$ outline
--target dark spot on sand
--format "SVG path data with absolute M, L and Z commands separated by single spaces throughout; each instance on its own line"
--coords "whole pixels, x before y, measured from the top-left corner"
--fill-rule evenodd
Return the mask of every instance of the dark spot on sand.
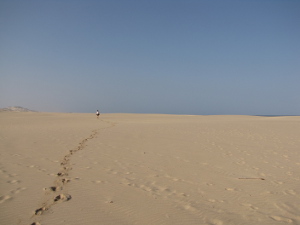
M 57 187 L 52 186 L 51 188 L 50 186 L 50 190 L 55 191 L 57 190 Z

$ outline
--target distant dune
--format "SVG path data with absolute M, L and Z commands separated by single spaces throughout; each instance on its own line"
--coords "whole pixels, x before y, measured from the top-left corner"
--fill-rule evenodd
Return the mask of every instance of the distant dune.
M 18 112 L 38 112 L 33 110 L 32 110 L 19 106 L 12 106 L 14 107 L 0 108 L 0 112 L 7 111 L 13 112 L 11 111 Z

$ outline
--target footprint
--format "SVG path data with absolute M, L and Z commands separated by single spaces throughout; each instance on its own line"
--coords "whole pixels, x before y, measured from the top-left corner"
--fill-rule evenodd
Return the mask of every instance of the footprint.
M 61 172 L 57 173 L 57 176 L 67 176 L 69 174 L 66 173 Z
M 282 192 L 287 195 L 295 195 L 293 196 L 297 195 L 296 191 L 294 190 L 286 190 Z
M 99 184 L 103 184 L 108 183 L 106 181 L 98 180 L 94 181 L 92 181 L 92 183 Z
M 6 171 L 7 170 L 1 169 L 0 171 L 1 175 L 2 174 L 7 178 L 11 178 L 16 176 L 18 175 L 13 173 L 11 174 Z
M 215 203 L 224 203 L 224 201 L 222 200 L 211 199 L 207 199 L 208 202 Z
M 248 207 L 253 210 L 258 210 L 258 207 L 256 207 L 249 203 L 243 203 L 240 205 L 247 207 Z
M 225 188 L 225 190 L 230 191 L 235 191 L 235 189 L 233 188 Z
M 30 165 L 29 168 L 40 168 L 38 166 L 34 165 Z
M 12 198 L 12 197 L 8 195 L 3 195 L 5 196 L 0 196 L 0 204 Z
M 49 209 L 45 207 L 42 207 L 35 210 L 35 215 L 42 215 L 43 212 Z
M 54 203 L 56 202 L 63 201 L 61 202 L 68 201 L 71 199 L 71 195 L 67 194 L 61 194 L 57 196 L 53 199 L 53 203 L 52 204 L 47 207 L 44 206 L 44 207 L 39 208 L 35 210 L 34 214 L 37 215 L 41 215 L 50 208 L 53 204 Z
M 285 183 L 281 181 L 272 181 L 272 183 L 281 185 Z
M 72 168 L 70 162 L 71 158 L 73 154 L 80 150 L 83 150 L 86 145 L 85 144 L 88 140 L 94 138 L 97 134 L 97 130 L 94 130 L 90 136 L 90 137 L 84 139 L 78 144 L 77 149 L 73 150 L 69 150 L 68 154 L 67 154 L 63 157 L 62 161 L 53 161 L 56 163 L 60 163 L 61 167 L 61 171 L 56 174 L 52 173 L 47 175 L 51 176 L 56 177 L 55 182 L 58 185 L 45 188 L 44 187 L 45 195 L 49 195 L 49 192 L 54 192 L 61 191 L 66 183 L 69 183 L 71 180 L 65 177 L 69 176 L 68 175 L 68 172 L 73 169 Z M 41 215 L 46 211 L 50 209 L 54 204 L 71 200 L 71 195 L 67 194 L 60 194 L 55 197 L 56 198 L 48 199 L 48 200 L 44 202 L 43 207 L 36 209 L 34 212 L 35 215 Z M 0 197 L 0 201 L 1 203 L 6 200 L 11 198 L 12 197 L 8 195 L 6 196 L 2 196 Z M 36 168 L 44 172 L 47 171 L 44 169 L 40 169 L 40 167 L 35 165 L 31 165 L 28 167 L 32 168 Z M 26 189 L 24 188 L 20 188 L 13 191 L 10 193 L 14 194 L 20 192 L 20 191 Z M 30 225 L 40 225 L 40 223 L 38 222 L 34 222 Z M 20 181 L 14 180 L 10 182 L 13 183 L 17 183 Z M 81 179 L 77 177 L 72 180 L 80 180 L 78 179 Z M 7 171 L 1 170 L 0 173 L 1 171 L 3 173 Z M 88 170 L 92 167 L 87 167 Z
M 178 196 L 183 197 L 188 197 L 191 196 L 185 193 L 179 193 Z M 168 190 L 170 189 L 165 189 Z
M 12 189 L 11 194 L 17 194 L 24 190 L 26 190 L 26 188 L 24 187 L 20 188 L 15 189 L 17 190 L 13 190 Z
M 51 191 L 56 192 L 57 190 L 61 190 L 62 188 L 57 187 L 53 186 L 46 188 L 43 189 L 46 191 Z
M 64 178 L 60 181 L 64 184 L 71 182 L 71 180 L 66 178 Z
M 34 222 L 32 223 L 30 224 L 32 225 L 42 225 L 38 222 Z
M 12 184 L 17 184 L 21 182 L 22 181 L 16 180 L 13 180 L 6 182 Z
M 271 216 L 269 217 L 276 221 L 280 222 L 284 222 L 291 223 L 294 221 L 288 218 L 277 216 Z
M 188 204 L 189 205 L 185 205 L 182 207 L 186 210 L 192 211 L 196 211 L 196 208 Z
M 57 196 L 56 196 L 54 200 L 54 202 L 61 201 L 68 201 L 72 198 L 71 195 L 68 194 L 64 195 L 66 194 L 61 194 Z

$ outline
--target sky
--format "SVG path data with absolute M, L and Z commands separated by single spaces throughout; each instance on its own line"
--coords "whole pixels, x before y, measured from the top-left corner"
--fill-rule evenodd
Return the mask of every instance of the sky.
M 300 115 L 300 0 L 294 0 L 62 0 L 0 0 L 0 108 L 11 106 L 20 106 L 39 111 L 55 112 L 94 113 L 97 109 L 103 113 L 153 113 L 203 115 L 227 114 L 254 115 Z

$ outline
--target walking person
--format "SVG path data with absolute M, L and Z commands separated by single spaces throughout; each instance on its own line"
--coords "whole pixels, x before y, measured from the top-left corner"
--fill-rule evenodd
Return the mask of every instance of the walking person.
M 98 120 L 100 114 L 98 110 L 97 110 L 96 115 Z

